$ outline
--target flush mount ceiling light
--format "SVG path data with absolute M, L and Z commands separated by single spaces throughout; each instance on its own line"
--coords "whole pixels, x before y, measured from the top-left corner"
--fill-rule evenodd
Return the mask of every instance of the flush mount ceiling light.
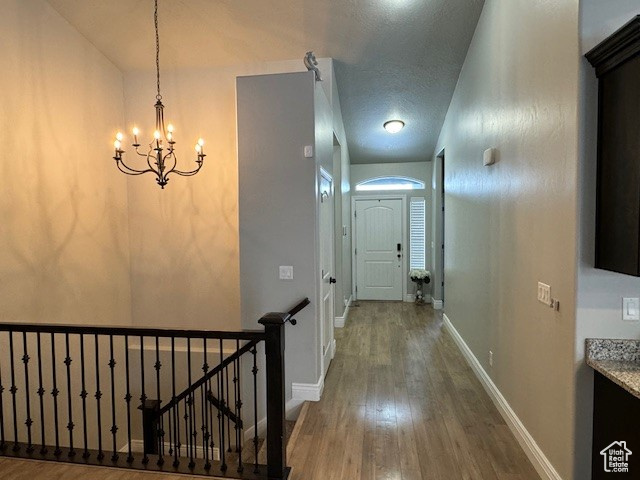
M 404 121 L 398 120 L 391 120 L 384 123 L 383 126 L 388 132 L 394 134 L 399 132 L 405 125 Z
M 140 132 L 135 126 L 132 131 L 133 137 L 132 146 L 138 156 L 145 158 L 148 168 L 136 169 L 125 164 L 123 156 L 125 152 L 122 148 L 124 135 L 118 131 L 114 144 L 115 150 L 114 159 L 119 170 L 128 175 L 141 175 L 147 173 L 155 174 L 157 182 L 163 190 L 168 181 L 168 175 L 173 173 L 182 176 L 193 176 L 201 169 L 205 156 L 203 148 L 204 141 L 200 138 L 195 145 L 196 157 L 196 168 L 189 171 L 182 171 L 177 169 L 177 160 L 174 150 L 175 143 L 174 136 L 174 127 L 170 124 L 165 127 L 162 99 L 160 91 L 159 41 L 158 22 L 158 0 L 155 0 L 154 18 L 156 47 L 156 81 L 157 91 L 155 109 L 155 129 L 152 140 L 148 145 L 148 151 L 144 153 L 139 151 L 138 136 Z

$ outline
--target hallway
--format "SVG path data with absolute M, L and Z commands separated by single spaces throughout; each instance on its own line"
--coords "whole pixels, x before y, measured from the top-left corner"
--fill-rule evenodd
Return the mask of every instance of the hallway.
M 441 316 L 429 306 L 420 307 L 404 303 L 361 302 L 359 307 L 352 307 L 345 329 L 336 329 L 337 351 L 327 376 L 322 401 L 310 404 L 288 461 L 293 468 L 293 480 L 420 479 L 449 480 L 465 479 L 482 480 L 533 480 L 539 477 L 450 337 L 442 328 Z

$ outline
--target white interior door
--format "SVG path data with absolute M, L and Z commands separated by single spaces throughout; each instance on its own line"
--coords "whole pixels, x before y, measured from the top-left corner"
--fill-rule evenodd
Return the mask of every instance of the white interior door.
M 321 169 L 320 184 L 320 254 L 321 278 L 321 327 L 323 372 L 326 373 L 333 355 L 334 323 L 334 286 L 335 281 L 334 274 L 334 203 L 333 180 L 327 172 Z
M 359 300 L 402 300 L 403 249 L 402 214 L 402 199 L 355 200 L 356 242 L 356 295 Z

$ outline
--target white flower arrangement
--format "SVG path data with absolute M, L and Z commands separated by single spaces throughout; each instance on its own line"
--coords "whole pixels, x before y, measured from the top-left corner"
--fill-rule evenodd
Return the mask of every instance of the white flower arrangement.
M 430 280 L 430 273 L 428 270 L 422 269 L 411 269 L 409 273 L 410 278 L 415 282 L 420 281 L 428 283 Z

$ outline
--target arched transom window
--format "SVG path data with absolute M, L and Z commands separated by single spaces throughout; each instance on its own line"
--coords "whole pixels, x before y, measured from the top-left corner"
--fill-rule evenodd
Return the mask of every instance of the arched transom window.
M 419 180 L 410 177 L 394 176 L 385 176 L 365 180 L 357 184 L 355 188 L 356 191 L 372 191 L 395 190 L 406 190 L 425 189 L 425 183 Z

